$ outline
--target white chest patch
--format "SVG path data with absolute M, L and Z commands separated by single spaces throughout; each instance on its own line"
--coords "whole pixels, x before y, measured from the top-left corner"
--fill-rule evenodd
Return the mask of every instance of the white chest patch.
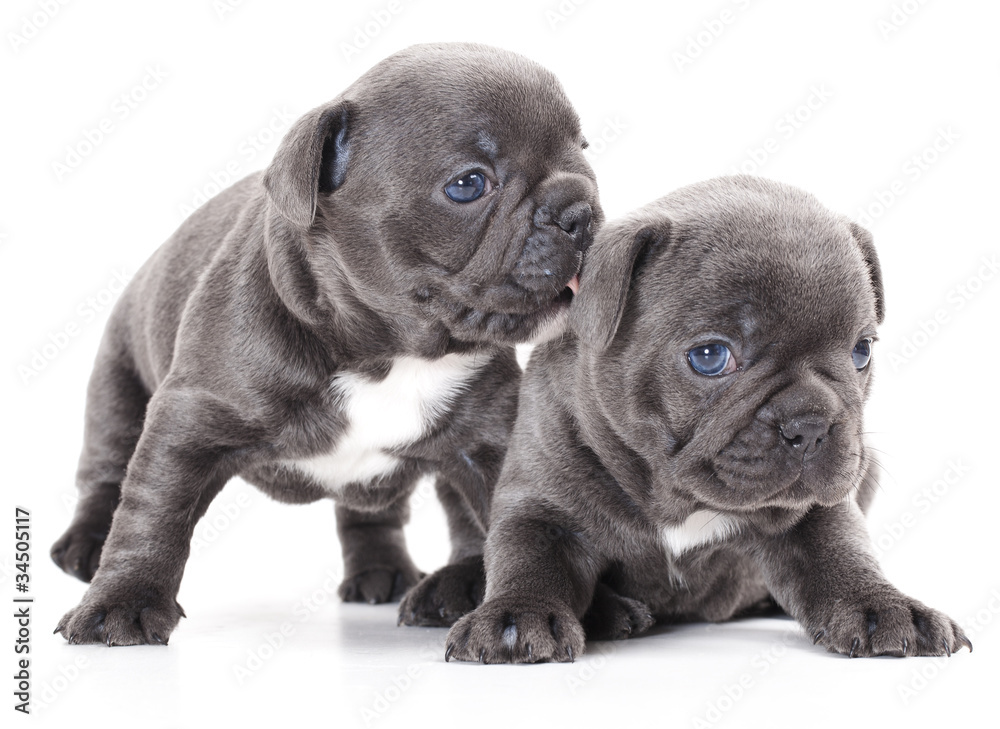
M 307 474 L 330 491 L 335 491 L 350 483 L 366 483 L 389 474 L 402 462 L 388 451 L 414 442 L 422 437 L 451 404 L 477 370 L 490 360 L 486 355 L 449 354 L 434 361 L 405 356 L 394 360 L 388 375 L 380 382 L 373 382 L 361 375 L 349 372 L 335 375 L 330 387 L 344 410 L 348 426 L 329 452 L 285 463 Z
M 690 549 L 703 544 L 723 541 L 739 532 L 740 524 L 735 518 L 710 510 L 701 510 L 691 513 L 682 524 L 664 528 L 662 534 L 663 543 L 667 551 L 675 557 Z

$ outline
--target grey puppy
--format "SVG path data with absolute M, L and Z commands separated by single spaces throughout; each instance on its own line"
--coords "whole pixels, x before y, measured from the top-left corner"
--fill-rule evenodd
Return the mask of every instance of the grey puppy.
M 495 497 L 486 550 L 487 586 L 484 604 L 455 624 L 447 638 L 446 657 L 487 662 L 569 661 L 582 652 L 586 637 L 619 638 L 644 631 L 655 621 L 720 620 L 779 606 L 796 618 L 814 641 L 849 656 L 949 654 L 969 642 L 952 619 L 899 592 L 883 575 L 872 553 L 863 515 L 874 486 L 874 465 L 862 438 L 862 411 L 872 380 L 871 345 L 884 312 L 882 278 L 870 234 L 795 188 L 746 176 L 715 179 L 680 190 L 604 227 L 586 256 L 570 317 L 578 334 L 536 349 L 522 385 L 520 410 Z
M 475 44 L 415 45 L 379 63 L 333 101 L 309 112 L 291 127 L 269 168 L 232 186 L 192 215 L 135 275 L 109 320 L 89 386 L 84 447 L 77 478 L 81 497 L 72 524 L 51 551 L 56 564 L 91 584 L 79 606 L 65 615 L 56 630 L 73 643 L 165 643 L 183 613 L 176 599 L 195 524 L 225 483 L 237 474 L 280 501 L 299 503 L 334 497 L 345 566 L 342 598 L 376 602 L 397 599 L 413 585 L 400 616 L 405 623 L 450 624 L 482 597 L 484 524 L 514 415 L 520 373 L 512 346 L 557 332 L 565 321 L 582 257 L 601 214 L 577 116 L 553 75 L 522 56 Z M 447 513 L 453 548 L 449 566 L 424 579 L 407 554 L 402 529 L 416 479 L 432 472 Z

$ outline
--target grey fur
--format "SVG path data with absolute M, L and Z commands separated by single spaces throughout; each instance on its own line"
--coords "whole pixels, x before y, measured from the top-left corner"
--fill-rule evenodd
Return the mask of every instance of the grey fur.
M 862 439 L 862 409 L 870 388 L 872 363 L 858 372 L 851 355 L 858 340 L 873 336 L 884 312 L 882 280 L 871 236 L 800 190 L 743 175 L 688 186 L 604 227 L 587 254 L 570 317 L 578 334 L 535 350 L 523 381 L 519 413 L 495 497 L 486 550 L 487 585 L 484 604 L 457 622 L 448 635 L 446 657 L 487 662 L 569 661 L 584 651 L 584 636 L 620 638 L 640 633 L 656 621 L 724 620 L 778 605 L 795 618 L 816 642 L 845 655 L 939 655 L 970 644 L 954 621 L 897 591 L 883 576 L 873 555 L 863 517 L 875 482 L 875 467 Z M 694 372 L 685 355 L 695 346 L 714 342 L 728 345 L 740 367 L 732 373 L 711 378 Z M 683 542 L 674 530 L 699 510 L 707 512 Z
M 423 577 L 408 556 L 402 532 L 409 496 L 418 477 L 434 472 L 453 538 L 452 565 L 418 584 L 402 607 L 403 622 L 447 625 L 473 606 L 483 590 L 482 549 L 490 499 L 514 418 L 520 373 L 512 347 L 567 319 L 568 290 L 601 215 L 593 173 L 583 156 L 579 120 L 553 75 L 522 56 L 476 44 L 417 45 L 379 63 L 333 101 L 308 113 L 291 127 L 268 170 L 243 179 L 196 211 L 137 273 L 110 318 L 89 385 L 84 446 L 77 478 L 81 496 L 72 525 L 52 549 L 53 559 L 66 571 L 92 583 L 79 606 L 65 615 L 56 630 L 73 643 L 165 643 L 183 613 L 176 600 L 194 526 L 226 481 L 238 474 L 278 500 L 300 504 L 332 495 L 311 477 L 281 463 L 330 451 L 351 424 L 330 383 L 345 372 L 374 384 L 385 378 L 399 356 L 432 360 L 456 353 L 475 353 L 478 367 L 418 440 L 392 449 L 403 465 L 374 483 L 350 482 L 337 491 L 337 523 L 345 560 L 344 599 L 376 602 L 397 599 Z M 444 186 L 469 170 L 483 170 L 493 189 L 475 202 L 457 203 L 445 197 Z

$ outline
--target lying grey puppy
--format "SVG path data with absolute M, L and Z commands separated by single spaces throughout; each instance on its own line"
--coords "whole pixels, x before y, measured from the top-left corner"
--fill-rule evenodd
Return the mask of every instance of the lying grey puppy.
M 655 620 L 722 620 L 767 606 L 771 597 L 819 643 L 849 656 L 949 654 L 969 642 L 952 619 L 901 593 L 886 580 L 874 559 L 862 513 L 874 487 L 873 463 L 862 439 L 862 408 L 870 387 L 872 342 L 884 313 L 882 278 L 870 233 L 822 207 L 811 195 L 778 183 L 744 176 L 715 179 L 683 189 L 604 227 L 586 256 L 570 318 L 579 335 L 536 348 L 523 383 L 518 417 L 495 497 L 486 549 L 487 587 L 483 605 L 456 623 L 447 637 L 446 658 L 492 662 L 569 661 L 584 650 L 584 637 L 621 637 L 644 631 Z
M 423 577 L 407 554 L 403 534 L 408 498 L 419 476 L 435 472 L 454 546 L 450 565 L 411 591 L 401 618 L 409 623 L 452 623 L 481 597 L 483 526 L 513 420 L 520 373 L 512 346 L 561 330 L 583 254 L 600 213 L 593 173 L 585 159 L 578 118 L 553 75 L 521 56 L 479 45 L 445 44 L 412 47 L 379 63 L 337 98 L 305 115 L 288 131 L 270 167 L 235 184 L 192 215 L 134 277 L 109 321 L 89 386 L 84 447 L 77 478 L 81 497 L 72 524 L 51 553 L 65 571 L 92 582 L 80 605 L 65 615 L 56 630 L 73 643 L 165 643 L 183 613 L 175 600 L 195 524 L 226 482 L 237 474 L 278 500 L 299 503 L 334 497 L 345 566 L 342 598 L 378 602 L 397 598 Z

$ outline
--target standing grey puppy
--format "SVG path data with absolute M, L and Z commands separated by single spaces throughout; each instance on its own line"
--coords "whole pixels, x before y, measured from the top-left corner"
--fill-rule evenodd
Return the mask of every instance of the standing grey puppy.
M 450 624 L 482 597 L 484 525 L 514 415 L 519 377 L 513 346 L 561 331 L 591 229 L 602 215 L 577 116 L 553 75 L 522 56 L 480 45 L 442 44 L 412 47 L 377 64 L 339 97 L 300 118 L 286 135 L 270 167 L 235 184 L 194 213 L 137 273 L 110 318 L 89 385 L 84 446 L 77 478 L 81 496 L 72 525 L 51 551 L 57 565 L 91 584 L 79 606 L 65 615 L 56 630 L 73 643 L 165 643 L 183 613 L 176 599 L 195 524 L 230 477 L 240 476 L 280 501 L 299 503 L 334 497 L 345 565 L 342 598 L 375 602 L 398 599 L 411 587 L 400 620 L 422 624 Z M 449 566 L 425 579 L 407 554 L 402 530 L 413 485 L 424 474 L 435 474 L 454 545 Z
M 495 497 L 486 553 L 487 587 L 484 604 L 455 624 L 447 638 L 446 657 L 491 662 L 567 661 L 584 651 L 584 637 L 620 638 L 643 631 L 656 620 L 723 620 L 776 603 L 799 622 L 815 642 L 849 656 L 949 654 L 969 642 L 954 620 L 901 593 L 884 577 L 873 555 L 863 515 L 874 487 L 874 466 L 862 438 L 862 411 L 872 381 L 872 343 L 884 312 L 882 277 L 869 232 L 822 207 L 813 197 L 795 188 L 751 177 L 729 177 L 689 186 L 604 227 L 586 257 L 571 315 L 577 335 L 536 349 L 523 382 L 520 411 Z

